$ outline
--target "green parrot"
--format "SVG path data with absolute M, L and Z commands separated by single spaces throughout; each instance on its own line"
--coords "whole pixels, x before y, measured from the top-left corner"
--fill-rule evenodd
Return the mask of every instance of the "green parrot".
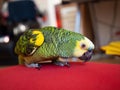
M 86 37 L 82 35 L 79 33 L 74 32 L 60 28 L 55 27 L 51 26 L 46 26 L 46 27 L 39 29 L 32 29 L 28 30 L 22 35 L 21 35 L 16 44 L 15 48 L 15 52 L 18 56 L 19 62 L 20 64 L 24 64 L 29 67 L 36 67 L 36 68 L 41 66 L 40 63 L 41 62 L 51 60 L 54 64 L 62 66 L 69 66 L 68 60 L 70 59 L 68 58 L 77 58 L 84 61 L 85 62 L 89 60 L 90 60 L 94 48 L 94 44 Z M 62 61 L 61 59 L 62 57 Z

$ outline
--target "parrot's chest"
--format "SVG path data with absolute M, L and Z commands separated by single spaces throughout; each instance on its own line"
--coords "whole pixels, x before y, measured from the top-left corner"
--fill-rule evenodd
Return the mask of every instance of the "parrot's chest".
M 27 57 L 24 57 L 25 62 L 29 64 L 32 63 L 45 62 L 43 61 L 47 62 L 45 61 L 51 61 L 58 58 L 58 57 L 53 56 L 49 57 L 46 57 L 42 56 L 44 57 L 38 56 L 31 56 Z
M 25 57 L 24 58 L 25 62 L 29 64 L 33 62 L 37 62 L 43 60 L 39 57 L 27 56 Z

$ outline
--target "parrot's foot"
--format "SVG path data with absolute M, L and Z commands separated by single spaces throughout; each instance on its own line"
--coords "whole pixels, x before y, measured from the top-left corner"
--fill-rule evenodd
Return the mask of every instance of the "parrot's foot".
M 56 60 L 51 61 L 53 62 L 53 64 L 60 66 L 65 66 L 70 67 L 70 64 L 68 62 L 64 62 Z
M 39 70 L 40 70 L 42 66 L 42 65 L 38 63 L 38 67 L 34 67 Z
M 41 68 L 41 64 L 37 63 L 33 63 L 29 64 L 25 63 L 26 66 L 29 67 L 39 69 Z

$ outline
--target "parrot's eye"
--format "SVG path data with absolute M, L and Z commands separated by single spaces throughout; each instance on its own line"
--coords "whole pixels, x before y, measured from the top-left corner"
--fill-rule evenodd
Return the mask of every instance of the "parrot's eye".
M 81 44 L 81 48 L 85 48 L 87 46 L 85 44 Z

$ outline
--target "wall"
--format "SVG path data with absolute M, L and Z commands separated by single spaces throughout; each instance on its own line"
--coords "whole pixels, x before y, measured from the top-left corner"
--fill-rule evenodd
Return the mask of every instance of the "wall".
M 118 0 L 113 0 L 111 1 L 102 1 L 94 3 L 89 3 L 90 12 L 91 12 L 92 23 L 94 28 L 95 34 L 96 44 L 98 47 L 98 48 L 109 43 L 109 42 L 114 41 L 120 40 L 120 10 L 119 12 L 120 8 L 120 1 Z

